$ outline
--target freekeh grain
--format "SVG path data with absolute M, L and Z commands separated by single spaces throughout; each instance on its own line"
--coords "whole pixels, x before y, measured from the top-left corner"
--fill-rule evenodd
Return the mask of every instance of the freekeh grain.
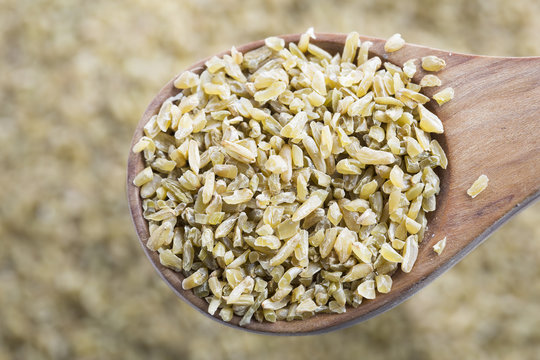
M 467 191 L 467 194 L 472 198 L 474 198 L 487 188 L 489 180 L 489 178 L 485 175 L 483 174 L 478 177 Z
M 185 71 L 173 82 L 180 92 L 163 103 L 159 112 L 145 125 L 145 134 L 132 149 L 141 154 L 148 165 L 133 181 L 141 190 L 144 217 L 148 221 L 151 236 L 146 245 L 160 254 L 161 264 L 185 275 L 182 286 L 209 302 L 209 312 L 229 321 L 237 314 L 243 327 L 253 319 L 270 321 L 304 319 L 322 312 L 343 313 L 348 306 L 358 307 L 364 299 L 374 299 L 377 293 L 391 292 L 391 276 L 400 265 L 403 272 L 410 272 L 417 258 L 419 243 L 427 225 L 425 213 L 435 210 L 435 197 L 439 191 L 439 180 L 432 168 L 447 166 L 447 159 L 441 146 L 429 134 L 444 132 L 442 121 L 422 105 L 430 99 L 419 92 L 422 86 L 438 86 L 440 82 L 436 76 L 427 74 L 420 86 L 409 81 L 417 69 L 413 61 L 406 62 L 403 68 L 368 55 L 369 42 L 361 42 L 357 33 L 348 34 L 342 54 L 332 55 L 311 41 L 317 39 L 311 28 L 297 43 L 286 44 L 278 37 L 267 38 L 263 47 L 241 54 L 233 48 L 230 55 L 211 58 L 200 74 Z M 387 51 L 398 51 L 405 43 L 397 33 L 386 43 Z M 422 60 L 433 68 L 437 60 Z

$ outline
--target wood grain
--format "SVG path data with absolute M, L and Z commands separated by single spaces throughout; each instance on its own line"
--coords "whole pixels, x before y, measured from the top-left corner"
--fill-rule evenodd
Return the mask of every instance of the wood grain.
M 510 217 L 540 197 L 540 57 L 520 58 L 491 57 L 461 54 L 409 44 L 397 52 L 388 55 L 383 51 L 384 39 L 361 37 L 362 42 L 368 40 L 374 43 L 370 53 L 398 65 L 411 58 L 434 55 L 444 58 L 448 67 L 436 74 L 444 81 L 441 88 L 428 89 L 424 92 L 429 96 L 440 89 L 450 86 L 455 89 L 455 99 L 440 107 L 432 100 L 427 107 L 440 117 L 445 127 L 445 133 L 436 137 L 446 151 L 449 161 L 447 170 L 439 173 L 441 180 L 441 192 L 437 198 L 437 210 L 428 217 L 428 229 L 419 250 L 418 260 L 409 275 L 398 271 L 393 277 L 393 288 L 389 294 L 379 294 L 375 300 L 366 301 L 356 309 L 351 308 L 342 314 L 321 314 L 303 321 L 260 323 L 254 321 L 242 329 L 265 334 L 295 335 L 325 332 L 366 320 L 391 308 L 402 302 L 454 265 L 477 246 Z M 239 328 L 237 315 L 229 324 L 207 313 L 207 302 L 180 288 L 183 276 L 161 265 L 157 253 L 148 250 L 145 245 L 148 238 L 148 225 L 142 214 L 141 200 L 138 189 L 132 183 L 134 176 L 144 167 L 142 155 L 129 152 L 127 174 L 127 195 L 131 214 L 142 248 L 160 275 L 170 286 L 176 294 L 202 313 L 226 325 Z M 172 86 L 173 79 L 163 87 L 147 108 L 136 129 L 131 146 L 142 136 L 142 128 L 151 116 L 157 113 L 162 102 L 179 91 Z M 317 34 L 316 44 L 332 53 L 342 50 L 346 34 Z M 480 174 L 486 174 L 490 180 L 488 188 L 473 200 L 465 192 Z M 431 247 L 446 235 L 448 240 L 445 251 L 438 257 Z M 237 48 L 244 53 L 263 44 L 261 40 Z M 425 74 L 417 62 L 418 71 L 413 80 L 417 83 Z M 206 59 L 192 66 L 189 70 L 202 71 Z M 299 40 L 299 34 L 281 36 L 288 42 Z

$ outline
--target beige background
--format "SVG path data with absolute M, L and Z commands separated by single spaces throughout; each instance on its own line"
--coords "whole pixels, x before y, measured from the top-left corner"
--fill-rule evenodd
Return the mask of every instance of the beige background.
M 180 301 L 157 276 L 140 249 L 128 215 L 124 189 L 125 168 L 130 138 L 141 113 L 159 87 L 189 64 L 228 47 L 275 34 L 304 31 L 310 25 L 318 31 L 343 32 L 354 30 L 366 35 L 385 37 L 399 31 L 407 41 L 455 51 L 504 56 L 540 56 L 540 2 L 535 0 L 381 1 L 210 1 L 137 1 L 5 0 L 0 2 L 0 359 L 175 359 L 465 359 L 534 359 L 540 350 L 540 203 L 532 206 L 511 220 L 466 259 L 407 302 L 385 314 L 354 327 L 324 335 L 296 338 L 259 336 L 230 329 L 207 319 Z

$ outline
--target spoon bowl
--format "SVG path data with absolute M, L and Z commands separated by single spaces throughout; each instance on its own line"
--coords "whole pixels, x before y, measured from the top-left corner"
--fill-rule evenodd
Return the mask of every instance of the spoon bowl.
M 357 308 L 348 307 L 346 312 L 341 314 L 318 314 L 306 320 L 283 321 L 259 323 L 255 321 L 241 327 L 237 324 L 241 318 L 235 315 L 231 322 L 224 322 L 217 314 L 213 316 L 207 313 L 208 304 L 189 290 L 183 290 L 181 284 L 184 276 L 161 265 L 158 254 L 144 246 L 149 237 L 147 221 L 143 217 L 139 189 L 133 185 L 133 179 L 144 167 L 142 154 L 129 153 L 127 177 L 127 194 L 131 214 L 142 248 L 159 274 L 179 297 L 207 316 L 226 325 L 258 333 L 284 335 L 297 335 L 319 333 L 337 329 L 371 318 L 401 303 L 458 262 L 514 214 L 540 197 L 540 61 L 540 57 L 513 58 L 480 56 L 455 53 L 407 43 L 399 52 L 385 53 L 383 39 L 361 36 L 360 40 L 374 42 L 369 54 L 400 66 L 409 59 L 435 55 L 446 61 L 447 67 L 437 74 L 443 84 L 441 88 L 425 88 L 423 92 L 429 97 L 442 88 L 453 87 L 455 91 L 455 99 L 439 107 L 433 100 L 425 106 L 442 120 L 446 132 L 435 137 L 445 150 L 449 161 L 448 168 L 438 174 L 441 179 L 441 190 L 437 198 L 437 210 L 428 216 L 428 228 L 419 247 L 418 258 L 411 272 L 406 274 L 399 270 L 392 276 L 393 282 L 392 290 L 386 294 L 378 294 L 375 300 L 366 300 Z M 175 77 L 163 87 L 147 108 L 136 128 L 131 147 L 143 136 L 143 126 L 159 109 L 164 100 L 180 92 L 172 85 Z M 343 51 L 346 34 L 318 34 L 314 43 L 332 54 Z M 473 200 L 465 192 L 480 174 L 486 174 L 490 180 L 489 187 Z M 264 45 L 264 41 L 260 40 L 238 47 L 239 51 L 244 53 Z M 439 257 L 433 250 L 433 245 L 447 236 L 447 247 Z M 281 36 L 286 43 L 299 41 L 300 33 Z M 207 58 L 187 69 L 200 74 Z M 417 65 L 417 72 L 412 81 L 416 83 L 427 73 Z

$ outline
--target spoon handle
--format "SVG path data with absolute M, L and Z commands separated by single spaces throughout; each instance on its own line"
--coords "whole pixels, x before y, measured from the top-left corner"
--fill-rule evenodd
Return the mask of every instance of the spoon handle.
M 456 253 L 466 247 L 476 246 L 513 214 L 538 197 L 540 193 L 540 57 L 518 58 L 489 57 L 457 54 L 446 57 L 448 66 L 440 75 L 444 87 L 449 86 L 455 88 L 455 99 L 440 107 L 435 104 L 432 108 L 443 121 L 445 126 L 444 144 L 450 161 L 445 177 L 447 191 L 442 195 L 448 198 L 437 201 L 449 210 L 439 209 L 440 219 L 436 222 L 438 229 L 432 229 L 434 233 L 443 234 L 456 241 L 450 242 Z M 480 174 L 486 174 L 490 180 L 488 188 L 475 199 L 471 199 L 465 192 Z M 445 257 L 454 255 L 450 248 Z

